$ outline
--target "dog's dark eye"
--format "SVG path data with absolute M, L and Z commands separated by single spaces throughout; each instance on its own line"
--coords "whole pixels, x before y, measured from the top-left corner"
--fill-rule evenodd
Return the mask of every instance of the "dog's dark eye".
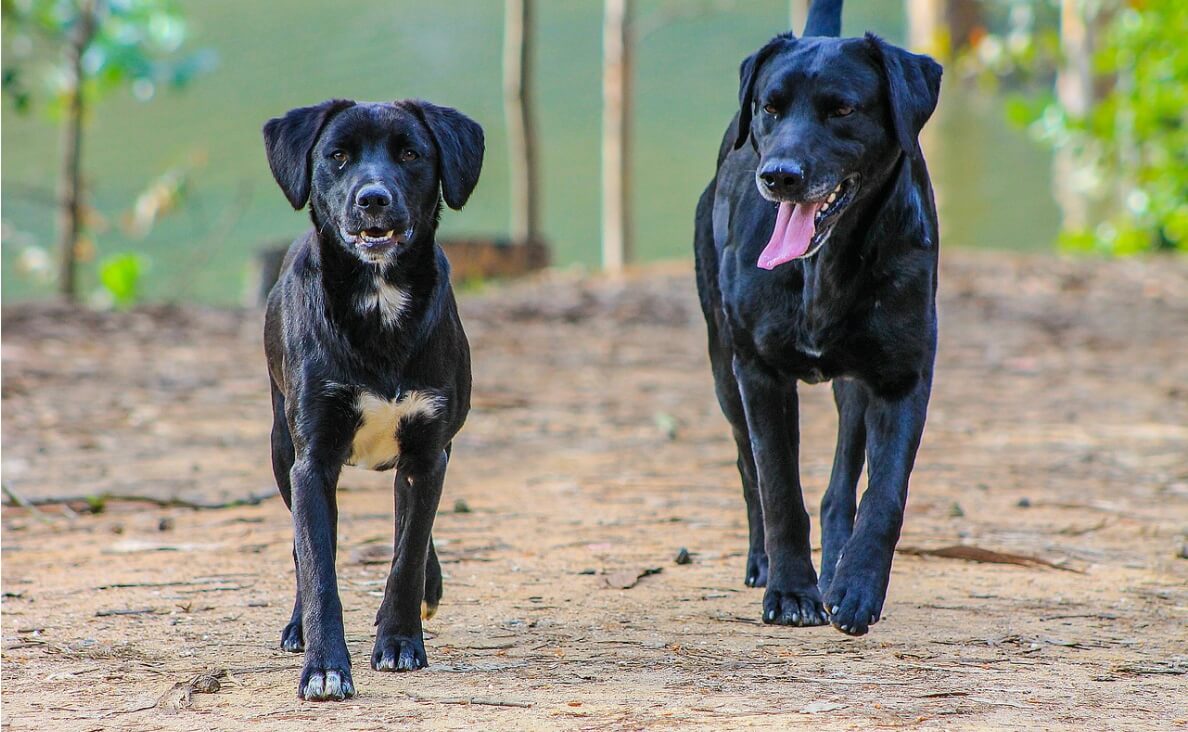
M 406 149 L 401 152 L 400 159 L 403 162 L 410 162 L 416 160 L 420 157 L 417 151 L 410 149 Z
M 766 114 L 771 115 L 775 115 L 778 111 L 777 107 L 774 104 L 769 102 L 763 106 L 763 110 Z
M 853 106 L 843 105 L 836 108 L 833 113 L 833 116 L 838 117 L 844 117 L 848 116 L 854 112 Z
M 348 156 L 346 152 L 342 150 L 336 150 L 331 153 L 331 157 L 336 161 L 340 163 L 340 167 L 346 163 L 348 159 Z

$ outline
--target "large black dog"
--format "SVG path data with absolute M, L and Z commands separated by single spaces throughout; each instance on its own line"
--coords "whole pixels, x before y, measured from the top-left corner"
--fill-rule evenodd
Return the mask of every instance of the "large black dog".
M 264 334 L 273 402 L 272 460 L 278 487 L 293 516 L 297 593 L 291 619 L 282 632 L 282 647 L 306 654 L 297 694 L 308 700 L 341 699 L 355 694 L 335 573 L 338 474 L 345 463 L 377 470 L 395 469 L 395 552 L 382 603 L 376 617 L 377 634 L 370 665 L 378 671 L 411 671 L 427 666 L 421 620 L 434 612 L 442 594 L 442 576 L 430 537 L 453 439 L 468 414 L 471 384 L 469 347 L 457 312 L 446 259 L 434 240 L 443 201 L 454 210 L 463 207 L 478 181 L 485 149 L 481 127 L 458 111 L 418 101 L 370 104 L 335 99 L 316 106 L 295 109 L 263 126 L 267 155 L 273 175 L 295 210 L 309 202 L 313 229 L 293 244 L 268 302 Z
M 733 428 L 751 532 L 745 583 L 765 587 L 763 621 L 805 626 L 831 623 L 844 632 L 861 636 L 880 618 L 904 511 L 909 477 L 923 430 L 931 385 L 937 333 L 935 301 L 938 243 L 935 203 L 917 136 L 937 104 L 942 68 L 928 57 L 912 54 L 874 37 L 835 39 L 840 29 L 841 0 L 816 0 L 802 38 L 780 34 L 741 64 L 739 110 L 720 147 L 716 174 L 698 203 L 695 225 L 697 276 L 718 400 Z M 831 378 L 840 423 L 831 478 L 821 506 L 823 556 L 819 582 L 812 563 L 809 520 L 800 486 L 797 380 L 815 383 Z M 856 507 L 856 487 L 866 458 L 869 487 Z

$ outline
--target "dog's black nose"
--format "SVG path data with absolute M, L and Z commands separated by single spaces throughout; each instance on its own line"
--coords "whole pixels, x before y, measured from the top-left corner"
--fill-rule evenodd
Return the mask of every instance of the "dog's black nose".
M 382 185 L 376 184 L 369 184 L 361 188 L 355 195 L 355 205 L 363 210 L 373 212 L 391 205 L 392 201 L 392 196 Z
M 804 177 L 804 171 L 799 164 L 787 161 L 766 164 L 759 174 L 760 179 L 769 190 L 775 191 L 791 189 L 803 183 Z

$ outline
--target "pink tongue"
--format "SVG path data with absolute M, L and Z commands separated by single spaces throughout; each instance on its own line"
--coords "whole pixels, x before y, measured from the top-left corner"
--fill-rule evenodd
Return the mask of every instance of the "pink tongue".
M 815 217 L 822 203 L 800 203 L 780 202 L 774 229 L 770 239 L 759 258 L 757 264 L 760 268 L 771 270 L 782 264 L 802 256 L 807 252 L 815 230 Z

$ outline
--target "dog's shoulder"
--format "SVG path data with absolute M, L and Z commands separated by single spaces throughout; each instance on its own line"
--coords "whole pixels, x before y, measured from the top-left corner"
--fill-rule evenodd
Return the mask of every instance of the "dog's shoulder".
M 283 261 L 281 271 L 281 280 L 288 276 L 301 280 L 307 279 L 320 271 L 316 233 L 311 229 L 295 240 L 290 246 Z

